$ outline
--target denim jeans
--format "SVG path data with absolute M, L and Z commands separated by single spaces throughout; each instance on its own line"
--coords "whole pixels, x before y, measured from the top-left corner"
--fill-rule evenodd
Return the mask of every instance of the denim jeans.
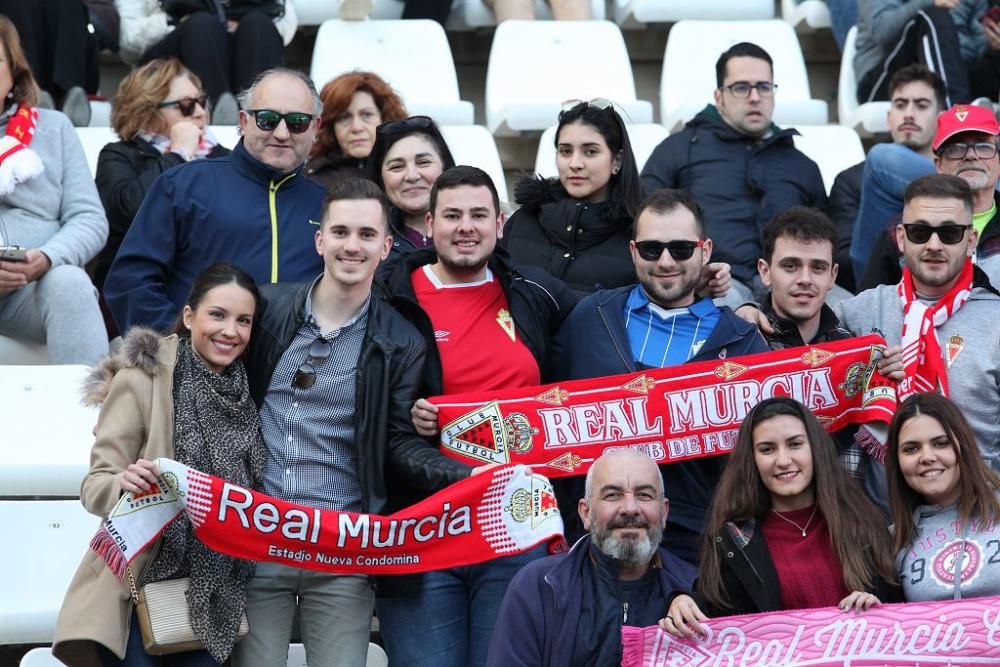
M 514 575 L 527 563 L 546 554 L 544 545 L 528 552 L 475 565 L 430 572 L 380 584 L 376 607 L 380 630 L 391 667 L 478 667 L 485 665 L 493 628 L 507 587 Z
M 218 667 L 219 663 L 205 650 L 200 650 L 178 653 L 162 656 L 156 656 L 150 655 L 145 652 L 138 620 L 133 612 L 130 627 L 130 631 L 126 646 L 126 652 L 124 660 L 120 660 L 112 652 L 102 645 L 98 645 L 98 651 L 101 663 L 105 667 Z
M 831 17 L 831 28 L 836 41 L 841 52 L 843 52 L 847 34 L 857 21 L 857 0 L 826 0 Z
M 933 162 L 907 147 L 896 144 L 878 144 L 869 151 L 865 164 L 858 214 L 854 227 L 850 252 L 854 274 L 859 285 L 863 276 L 870 256 L 879 235 L 895 217 L 901 214 L 903 197 L 906 187 L 916 178 L 935 173 Z

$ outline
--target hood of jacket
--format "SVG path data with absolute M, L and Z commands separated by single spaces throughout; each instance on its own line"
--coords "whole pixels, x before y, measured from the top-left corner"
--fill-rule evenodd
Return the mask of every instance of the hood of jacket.
M 713 104 L 709 104 L 685 125 L 694 130 L 702 129 L 714 132 L 721 140 L 747 140 L 752 139 L 729 125 L 722 117 L 717 107 Z M 769 144 L 777 140 L 793 141 L 792 137 L 799 134 L 797 130 L 792 128 L 782 129 L 772 121 L 769 128 L 769 133 L 761 139 L 762 143 Z
M 133 327 L 123 339 L 121 348 L 115 353 L 106 357 L 91 369 L 83 381 L 83 404 L 89 406 L 100 406 L 107 397 L 111 382 L 117 372 L 125 368 L 136 368 L 152 376 L 159 365 L 158 356 L 163 340 L 162 334 L 152 329 L 143 327 Z
M 515 201 L 527 212 L 537 216 L 546 205 L 567 202 L 574 204 L 580 201 L 572 197 L 566 192 L 558 178 L 546 178 L 539 175 L 532 175 L 521 179 L 515 187 Z M 614 223 L 617 227 L 621 220 L 626 220 L 631 225 L 631 218 L 620 201 L 609 200 L 601 203 L 591 203 L 590 207 L 599 219 Z

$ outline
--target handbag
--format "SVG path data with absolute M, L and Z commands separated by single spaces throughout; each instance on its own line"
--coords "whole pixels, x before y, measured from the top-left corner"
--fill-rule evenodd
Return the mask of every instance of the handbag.
M 190 579 L 186 577 L 147 584 L 140 589 L 137 587 L 130 567 L 127 571 L 130 592 L 133 599 L 145 650 L 149 655 L 161 655 L 203 649 L 204 645 L 196 636 L 191 625 L 186 593 L 190 586 Z M 245 610 L 242 614 L 236 642 L 242 639 L 250 632 Z

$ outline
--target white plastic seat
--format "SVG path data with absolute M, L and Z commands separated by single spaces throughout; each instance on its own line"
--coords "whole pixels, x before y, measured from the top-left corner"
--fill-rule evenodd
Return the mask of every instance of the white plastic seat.
M 456 163 L 475 166 L 489 174 L 497 190 L 501 203 L 509 200 L 505 176 L 498 150 L 493 137 L 485 127 L 476 125 L 467 126 L 447 126 L 441 127 L 442 133 Z
M 447 23 L 447 31 L 469 31 L 497 26 L 494 13 L 480 0 L 454 0 Z M 332 0 L 294 0 L 300 26 L 311 25 L 320 25 L 327 20 L 338 18 L 338 4 Z M 374 20 L 399 20 L 402 16 L 404 4 L 401 0 L 374 0 L 370 18 Z M 545 0 L 535 0 L 535 16 L 541 20 L 552 19 L 551 9 Z M 606 15 L 604 0 L 591 0 L 592 17 L 599 20 L 604 19 Z M 764 0 L 754 0 L 759 3 Z
M 42 344 L 24 341 L 0 335 L 0 364 L 9 365 L 40 365 L 47 364 L 49 360 L 46 346 Z
M 69 365 L 49 365 L 45 366 L 0 366 L 0 421 L 4 428 L 0 448 L 0 497 L 37 496 L 78 497 L 81 482 L 89 466 L 89 456 L 93 440 L 92 431 L 97 419 L 97 409 L 81 405 L 81 383 L 89 369 L 85 366 Z
M 42 501 L 14 500 L 0 502 L 0 525 L 4 526 L 11 538 L 0 552 L 0 632 L 0 645 L 46 643 L 52 641 L 57 616 L 70 581 L 100 523 L 99 518 L 86 512 L 78 500 L 46 500 Z M 3 441 L 25 446 L 26 442 L 5 437 Z
M 388 667 L 388 659 L 387 655 L 382 647 L 369 641 L 369 645 L 366 662 L 366 667 Z M 301 643 L 290 644 L 288 656 L 287 667 L 307 667 L 305 648 Z M 38 667 L 45 667 L 41 665 Z
M 798 4 L 795 0 L 782 0 L 781 5 L 782 18 L 793 26 L 796 31 L 800 33 L 814 32 L 821 29 L 827 29 L 831 27 L 831 16 L 828 6 L 824 0 L 804 0 Z
M 770 19 L 774 17 L 774 0 L 674 0 L 667 2 L 660 0 L 614 0 L 613 7 L 615 22 L 624 27 L 633 27 L 647 23 L 671 23 L 683 20 L 756 20 Z
M 240 137 L 239 131 L 239 127 L 235 125 L 212 125 L 210 128 L 211 132 L 215 137 L 219 144 L 229 149 L 233 149 L 239 141 Z
M 494 135 L 507 136 L 527 131 L 541 132 L 556 120 L 563 100 L 605 98 L 615 102 L 624 113 L 628 123 L 652 123 L 652 104 L 637 98 L 631 64 L 620 28 L 610 21 L 520 21 L 510 20 L 497 26 L 488 63 L 485 96 L 487 126 Z
M 343 21 L 334 19 L 323 22 L 317 35 L 312 60 L 311 77 L 319 88 L 338 75 L 357 69 L 373 71 L 388 82 L 400 94 L 410 114 L 431 116 L 441 125 L 465 125 L 474 123 L 474 109 L 472 103 L 460 100 L 456 70 L 444 29 L 432 20 Z
M 838 174 L 845 169 L 865 160 L 865 152 L 861 139 L 853 129 L 841 125 L 807 126 L 800 125 L 795 128 L 801 135 L 794 138 L 795 146 L 818 165 L 827 191 L 829 193 Z
M 112 142 L 118 141 L 118 137 L 110 126 L 93 126 L 91 127 L 80 127 L 76 128 L 76 133 L 83 147 L 87 162 L 92 177 L 96 175 L 96 169 L 99 155 L 104 146 Z
M 52 655 L 50 646 L 42 648 L 35 648 L 27 652 L 21 659 L 19 663 L 19 667 L 62 667 L 63 663 L 57 659 Z
M 669 135 L 663 125 L 655 124 L 628 124 L 626 128 L 638 168 L 640 172 L 654 149 Z M 558 176 L 555 160 L 556 154 L 554 143 L 556 126 L 552 126 L 544 131 L 540 139 L 535 162 L 535 173 L 547 177 L 554 177 Z
M 768 52 L 774 63 L 774 80 L 778 87 L 775 96 L 774 122 L 780 126 L 804 124 L 823 125 L 828 121 L 828 107 L 825 101 L 812 98 L 804 59 L 798 39 L 790 24 L 781 20 L 759 21 L 680 21 L 671 28 L 666 46 L 660 88 L 660 104 L 662 123 L 669 131 L 675 131 L 712 101 L 716 85 L 715 64 L 721 54 L 736 43 L 753 42 Z
M 866 138 L 878 133 L 888 132 L 887 114 L 891 104 L 887 101 L 870 102 L 863 104 L 858 103 L 856 73 L 854 69 L 854 60 L 856 53 L 857 27 L 855 26 L 848 31 L 842 55 L 838 85 L 838 108 L 839 124 L 852 128 Z

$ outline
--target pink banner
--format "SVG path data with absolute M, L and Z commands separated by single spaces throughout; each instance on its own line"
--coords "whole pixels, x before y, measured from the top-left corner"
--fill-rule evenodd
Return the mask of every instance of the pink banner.
M 883 605 L 859 614 L 841 612 L 837 607 L 717 618 L 701 623 L 709 631 L 705 638 L 697 641 L 675 639 L 655 626 L 644 628 L 623 627 L 623 667 L 834 667 L 916 667 L 1000 664 L 1000 596 L 956 601 Z

